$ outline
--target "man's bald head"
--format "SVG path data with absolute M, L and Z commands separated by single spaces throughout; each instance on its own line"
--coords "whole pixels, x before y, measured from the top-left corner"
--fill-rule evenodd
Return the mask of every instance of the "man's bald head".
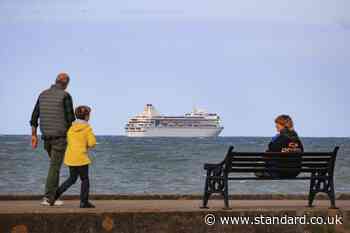
M 57 85 L 63 88 L 64 89 L 66 89 L 69 83 L 70 79 L 69 75 L 66 73 L 61 73 L 57 75 L 56 81 L 56 85 Z

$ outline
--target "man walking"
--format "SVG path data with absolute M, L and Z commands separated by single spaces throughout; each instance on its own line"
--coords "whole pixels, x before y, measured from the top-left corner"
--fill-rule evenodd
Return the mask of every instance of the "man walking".
M 44 147 L 47 152 L 50 159 L 50 164 L 46 182 L 45 195 L 41 204 L 44 205 L 49 205 L 48 201 L 50 197 L 54 197 L 59 184 L 60 170 L 63 161 L 67 143 L 66 140 L 66 134 L 68 130 L 75 118 L 73 107 L 72 99 L 69 93 L 65 91 L 68 86 L 70 79 L 67 73 L 60 73 L 57 77 L 54 85 L 40 94 L 33 111 L 30 123 L 32 130 L 32 148 L 36 150 L 38 143 L 37 128 L 39 125 L 39 117 L 40 119 L 40 129 L 44 143 Z M 54 205 L 62 205 L 63 201 L 57 200 Z

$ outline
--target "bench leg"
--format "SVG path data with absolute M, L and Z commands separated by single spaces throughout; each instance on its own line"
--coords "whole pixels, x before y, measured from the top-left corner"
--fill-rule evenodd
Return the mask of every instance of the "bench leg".
M 308 202 L 309 207 L 311 207 L 317 193 L 322 192 L 327 194 L 329 198 L 331 204 L 330 208 L 332 209 L 336 209 L 335 200 L 335 194 L 333 177 L 327 178 L 328 179 L 321 178 L 317 178 L 318 177 L 313 174 L 310 182 L 310 188 Z
M 229 205 L 229 199 L 228 184 L 228 178 L 229 177 L 225 176 L 224 183 L 224 193 L 223 191 L 224 196 L 224 200 L 225 208 L 223 209 L 231 209 Z
M 315 197 L 316 195 L 316 193 L 311 191 L 309 194 L 308 201 L 308 207 L 313 207 L 313 204 L 312 206 Z
M 316 182 L 315 181 L 315 177 L 314 179 L 313 174 L 310 181 L 309 195 L 308 198 L 308 207 L 312 207 L 313 202 L 316 195 L 315 186 Z
M 335 202 L 335 196 L 334 183 L 332 177 L 329 181 L 329 189 L 328 193 L 327 193 L 330 200 L 331 205 L 330 208 L 331 209 L 337 209 Z
M 205 183 L 203 199 L 201 208 L 208 208 L 207 204 L 211 195 L 211 194 L 216 193 L 224 194 L 228 198 L 224 191 L 226 185 L 227 188 L 227 179 L 225 182 L 225 177 L 222 176 L 222 170 L 217 171 L 213 170 L 209 170 L 208 169 Z
M 209 207 L 207 206 L 209 198 L 210 198 L 211 194 L 209 193 L 205 193 L 203 197 L 202 204 L 203 205 L 199 208 L 204 209 L 209 209 Z
M 208 208 L 207 203 L 208 205 L 208 201 L 210 197 L 211 193 L 210 194 L 208 188 L 209 184 L 209 180 L 207 175 L 205 183 L 204 192 L 202 203 L 202 206 L 199 208 L 206 209 Z

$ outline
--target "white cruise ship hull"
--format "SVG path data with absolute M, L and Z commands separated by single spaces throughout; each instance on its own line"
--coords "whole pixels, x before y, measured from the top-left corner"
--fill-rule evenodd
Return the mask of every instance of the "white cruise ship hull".
M 224 127 L 216 128 L 172 128 L 168 127 L 164 128 L 158 127 L 160 128 L 147 128 L 143 131 L 139 132 L 129 131 L 127 135 L 130 137 L 216 137 L 220 134 Z

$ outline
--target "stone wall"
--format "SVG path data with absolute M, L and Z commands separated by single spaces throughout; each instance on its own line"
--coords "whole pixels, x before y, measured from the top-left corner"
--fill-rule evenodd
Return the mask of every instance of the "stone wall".
M 94 213 L 92 210 L 84 213 L 62 213 L 58 214 L 48 213 L 16 214 L 0 214 L 0 232 L 3 233 L 346 233 L 350 232 L 350 211 L 331 210 L 296 211 L 281 211 L 267 210 L 263 211 L 253 210 L 215 211 L 215 218 L 222 216 L 257 216 L 261 215 L 268 216 L 282 216 L 287 214 L 289 216 L 301 216 L 305 214 L 309 216 L 331 216 L 337 214 L 343 216 L 344 225 L 224 225 L 217 223 L 210 226 L 205 224 L 204 219 L 210 211 L 179 212 L 151 212 L 129 213 L 125 212 L 105 213 Z

